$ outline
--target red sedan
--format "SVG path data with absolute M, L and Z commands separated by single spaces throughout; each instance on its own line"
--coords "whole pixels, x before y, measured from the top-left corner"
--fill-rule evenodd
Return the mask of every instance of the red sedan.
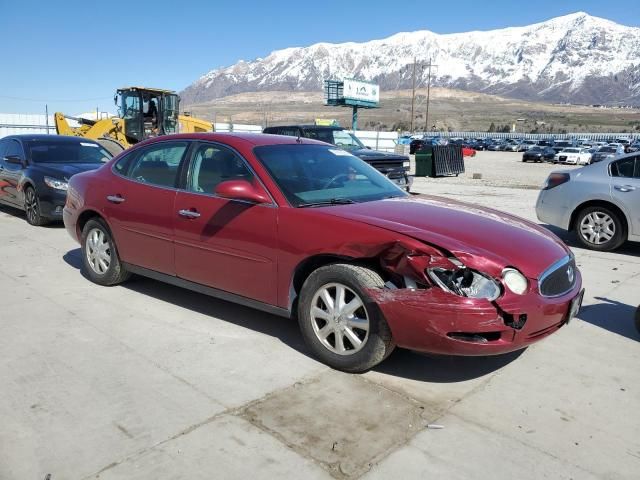
M 505 213 L 435 197 L 409 195 L 369 165 L 345 151 L 314 140 L 262 134 L 187 134 L 162 137 L 141 143 L 98 169 L 71 177 L 64 214 L 65 227 L 82 246 L 85 275 L 102 286 L 123 283 L 132 272 L 298 320 L 305 341 L 317 357 L 334 368 L 354 372 L 366 370 L 383 360 L 396 346 L 428 352 L 469 355 L 497 354 L 520 349 L 558 330 L 576 314 L 582 299 L 581 277 L 571 252 L 558 238 L 537 225 Z

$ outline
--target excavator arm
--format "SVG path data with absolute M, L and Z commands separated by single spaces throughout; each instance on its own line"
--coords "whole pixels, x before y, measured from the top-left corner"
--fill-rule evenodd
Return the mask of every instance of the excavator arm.
M 125 135 L 124 120 L 120 118 L 114 117 L 102 119 L 96 121 L 64 115 L 63 113 L 55 112 L 54 119 L 57 133 L 61 135 L 76 136 L 96 140 L 107 138 L 117 142 L 125 149 L 129 148 L 132 144 Z M 67 119 L 74 120 L 79 123 L 79 127 L 71 127 Z

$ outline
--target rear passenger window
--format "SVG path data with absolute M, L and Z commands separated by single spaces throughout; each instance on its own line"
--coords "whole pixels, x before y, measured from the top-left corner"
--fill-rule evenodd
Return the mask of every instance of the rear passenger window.
M 128 168 L 130 164 L 132 159 L 136 156 L 135 152 L 126 155 L 119 159 L 115 164 L 113 168 L 118 174 L 125 176 L 127 175 Z
M 611 163 L 611 176 L 616 177 L 633 178 L 634 176 L 635 165 L 637 157 L 628 158 Z
M 133 179 L 140 182 L 155 185 L 167 187 L 176 187 L 180 163 L 188 147 L 187 142 L 162 142 L 164 143 L 155 144 L 144 149 L 132 162 L 128 176 Z

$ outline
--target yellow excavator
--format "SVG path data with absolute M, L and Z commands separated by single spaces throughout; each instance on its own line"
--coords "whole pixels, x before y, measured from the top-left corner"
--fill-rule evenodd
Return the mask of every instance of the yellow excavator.
M 114 155 L 145 139 L 157 136 L 178 133 L 212 132 L 215 128 L 211 122 L 186 115 L 179 115 L 179 106 L 180 98 L 174 91 L 142 87 L 124 87 L 117 90 L 114 101 L 118 109 L 119 116 L 94 120 L 68 116 L 57 111 L 54 116 L 57 133 L 61 135 L 77 136 L 92 139 L 100 143 Z M 68 118 L 75 121 L 80 125 L 74 128 L 68 124 Z

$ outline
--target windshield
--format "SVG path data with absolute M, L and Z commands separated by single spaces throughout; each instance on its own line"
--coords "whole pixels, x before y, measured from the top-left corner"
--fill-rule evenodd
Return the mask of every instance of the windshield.
M 534 152 L 539 152 L 544 150 L 544 148 L 542 147 L 536 146 L 529 148 L 529 151 Z
M 563 147 L 570 146 L 571 144 L 571 142 L 564 141 L 560 141 L 555 143 L 555 146 L 559 147 Z
M 616 152 L 616 148 L 612 147 L 602 147 L 597 151 L 605 153 L 614 153 Z
M 364 146 L 356 136 L 344 130 L 333 130 L 333 141 L 328 143 L 333 143 L 333 144 L 342 148 L 349 149 L 357 149 L 364 148 Z
M 562 151 L 565 153 L 580 153 L 580 150 L 575 148 L 566 148 Z
M 108 151 L 98 144 L 93 142 L 61 142 L 42 140 L 32 140 L 26 143 L 30 160 L 35 163 L 74 163 L 93 164 L 104 163 L 111 159 L 112 155 Z
M 403 197 L 409 195 L 365 162 L 343 150 L 321 145 L 295 144 L 286 145 L 272 145 L 256 147 L 254 153 L 266 168 L 291 205 L 298 207 L 321 203 L 331 204 L 340 201 L 364 202 L 393 197 Z

